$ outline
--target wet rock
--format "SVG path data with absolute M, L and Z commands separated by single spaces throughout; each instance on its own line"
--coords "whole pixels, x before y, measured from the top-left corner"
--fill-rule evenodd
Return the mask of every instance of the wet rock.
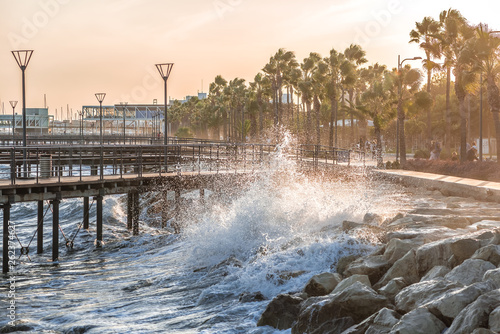
M 372 284 L 375 284 L 389 268 L 390 265 L 383 255 L 378 255 L 376 256 L 372 256 L 362 257 L 350 263 L 344 273 L 345 276 L 350 276 L 356 274 L 364 275 L 368 275 Z
M 498 332 L 491 331 L 490 329 L 482 328 L 478 328 L 474 330 L 471 334 L 498 334 Z
M 454 320 L 450 327 L 445 334 L 467 334 L 471 333 L 478 328 L 488 328 L 489 314 L 500 305 L 500 290 L 494 290 L 477 298 L 477 300 L 470 304 L 462 310 Z
M 496 269 L 492 269 L 485 272 L 484 275 L 482 279 L 484 281 L 490 280 L 494 282 L 500 287 L 500 268 L 494 268 Z
M 496 333 L 499 333 L 500 331 L 500 307 L 497 307 L 490 313 L 488 322 L 490 330 Z
M 260 291 L 256 292 L 244 292 L 239 295 L 239 302 L 243 303 L 259 301 L 262 301 L 266 299 Z
M 423 240 L 419 239 L 410 239 L 402 240 L 398 238 L 392 238 L 388 243 L 386 247 L 385 251 L 383 255 L 392 266 L 396 261 L 400 259 L 412 249 L 420 246 L 423 244 Z
M 449 291 L 455 289 L 464 287 L 463 285 L 457 282 L 453 282 L 445 280 L 435 280 L 431 281 L 427 281 L 416 283 L 405 288 L 395 296 L 396 309 L 403 312 L 408 312 L 416 308 L 424 305 L 439 298 Z
M 434 219 L 433 221 L 433 225 L 438 226 L 442 226 L 447 227 L 451 229 L 461 229 L 465 228 L 470 225 L 471 225 L 471 221 L 466 217 L 457 216 L 453 216 L 451 217 L 445 217 L 438 219 Z
M 305 333 L 310 333 L 317 329 L 325 323 L 339 318 L 351 317 L 357 323 L 362 321 L 382 308 L 387 306 L 388 302 L 387 298 L 381 295 L 377 294 L 374 290 L 359 282 L 356 282 L 344 290 L 324 297 L 315 297 L 313 303 L 304 303 L 301 307 L 300 313 L 297 321 L 292 328 L 292 334 Z
M 438 216 L 451 216 L 455 214 L 454 210 L 447 209 L 433 208 L 418 208 L 409 212 L 411 214 L 425 215 Z
M 266 275 L 266 279 L 271 280 L 275 280 L 278 284 L 282 285 L 283 284 L 290 279 L 298 277 L 306 273 L 306 271 L 278 271 L 274 273 L 271 273 Z
M 395 262 L 394 264 L 385 274 L 375 285 L 375 290 L 383 286 L 393 279 L 398 277 L 402 277 L 408 284 L 412 284 L 418 282 L 420 278 L 417 271 L 416 254 L 415 249 L 408 251 L 405 256 Z
M 364 226 L 364 224 L 350 221 L 345 220 L 345 221 L 342 222 L 342 230 L 343 232 L 347 232 L 356 228 L 358 228 Z
M 352 285 L 356 282 L 359 282 L 371 288 L 371 284 L 368 276 L 366 275 L 356 275 L 358 274 L 348 277 L 340 282 L 338 284 L 333 291 L 333 293 L 337 293 L 344 290 Z
M 469 285 L 478 282 L 482 281 L 484 274 L 489 270 L 497 268 L 490 262 L 478 259 L 467 259 L 460 265 L 451 270 L 449 273 L 444 276 L 444 278 L 450 281 L 463 283 L 461 284 L 465 285 Z
M 385 296 L 391 301 L 393 302 L 396 295 L 404 288 L 408 286 L 408 284 L 402 277 L 398 277 L 391 280 L 384 286 L 379 289 L 379 293 Z
M 420 282 L 434 280 L 441 278 L 442 278 L 452 270 L 446 266 L 435 266 L 425 275 L 421 278 Z
M 491 262 L 493 265 L 498 266 L 500 263 L 500 246 L 494 244 L 490 244 L 477 250 L 472 256 L 471 258 L 474 259 L 479 259 Z
M 481 247 L 480 241 L 471 238 L 461 237 L 450 238 L 425 244 L 417 249 L 416 256 L 417 263 L 419 274 L 422 276 L 434 267 L 440 265 L 453 267 L 458 264 L 462 263 L 466 259 L 470 257 L 475 251 Z
M 292 327 L 293 322 L 297 319 L 300 309 L 300 304 L 303 300 L 301 297 L 285 294 L 280 294 L 271 301 L 268 305 L 257 323 L 257 326 L 270 326 L 280 330 L 288 329 Z
M 498 288 L 496 284 L 490 281 L 485 282 L 481 282 L 447 292 L 437 299 L 428 304 L 427 306 L 433 313 L 453 320 L 465 307 L 476 300 L 479 296 Z
M 337 263 L 336 268 L 337 273 L 342 274 L 350 263 L 362 256 L 358 254 L 354 255 L 351 255 L 345 256 L 339 259 Z
M 378 225 L 382 224 L 382 223 L 384 219 L 380 215 L 373 213 L 366 213 L 363 218 L 363 222 L 366 224 L 373 224 Z
M 326 272 L 312 277 L 305 286 L 304 291 L 306 293 L 310 296 L 321 296 L 326 295 L 333 291 L 340 281 L 342 280 L 339 274 Z
M 313 334 L 333 334 L 342 333 L 342 332 L 350 327 L 355 324 L 354 320 L 350 317 L 342 317 L 325 323 L 315 330 L 310 333 Z
M 401 317 L 398 313 L 394 311 L 387 308 L 382 308 L 381 310 L 366 319 L 360 323 L 351 327 L 343 332 L 341 334 L 381 334 L 388 333 L 394 325 L 398 322 Z
M 389 333 L 400 334 L 440 334 L 446 326 L 442 321 L 441 321 L 424 307 L 420 307 L 404 315 L 401 319 L 393 328 Z

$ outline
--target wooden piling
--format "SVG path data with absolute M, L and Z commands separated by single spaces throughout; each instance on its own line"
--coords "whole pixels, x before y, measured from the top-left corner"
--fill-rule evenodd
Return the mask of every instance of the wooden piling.
M 53 208 L 53 219 L 52 234 L 53 238 L 52 243 L 52 261 L 56 261 L 58 260 L 59 252 L 59 205 L 60 201 L 59 199 L 55 199 L 51 201 L 51 204 Z
M 140 197 L 138 192 L 134 192 L 133 195 L 133 210 L 132 208 L 133 216 L 133 235 L 139 235 L 139 224 L 140 206 L 139 201 Z
M 36 202 L 38 202 L 37 215 L 37 254 L 42 254 L 43 252 L 43 220 L 44 216 L 43 207 L 43 201 L 40 200 Z
M 133 192 L 128 192 L 127 195 L 127 229 L 130 230 L 132 229 L 133 213 Z
M 161 211 L 162 215 L 162 220 L 161 227 L 164 228 L 166 227 L 168 220 L 168 190 L 166 190 L 162 192 L 162 199 L 161 203 L 162 207 Z
M 84 200 L 83 205 L 83 228 L 87 230 L 89 229 L 89 197 L 84 197 L 83 200 Z
M 8 263 L 9 259 L 8 252 L 9 254 L 9 231 L 10 211 L 11 205 L 10 203 L 6 203 L 4 204 L 3 205 L 3 250 L 2 254 L 3 258 L 3 264 L 2 269 L 3 273 L 7 273 L 9 271 L 9 267 Z
M 97 219 L 96 224 L 96 235 L 97 233 L 96 240 L 96 247 L 101 247 L 103 238 L 102 236 L 103 230 L 103 218 L 102 220 L 103 214 L 103 196 L 99 195 L 100 196 L 96 196 L 97 205 L 96 209 L 97 211 L 96 215 Z

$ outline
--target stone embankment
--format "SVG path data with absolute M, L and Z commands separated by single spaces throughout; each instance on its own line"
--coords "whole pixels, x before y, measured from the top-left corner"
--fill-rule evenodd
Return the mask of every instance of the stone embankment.
M 369 230 L 376 234 L 384 242 L 374 253 L 364 256 L 350 256 L 340 259 L 332 271 L 313 276 L 301 292 L 279 295 L 270 302 L 258 321 L 258 326 L 271 326 L 281 330 L 291 328 L 291 334 L 306 333 L 314 334 L 327 333 L 356 334 L 360 333 L 379 334 L 385 333 L 432 334 L 480 334 L 500 332 L 500 214 L 495 205 L 488 207 L 489 217 L 481 217 L 475 212 L 473 216 L 453 215 L 454 209 L 460 206 L 450 199 L 446 208 L 420 208 L 405 214 L 399 214 L 382 222 L 374 215 L 367 215 L 363 223 L 345 221 L 342 226 L 343 232 L 354 234 Z M 444 218 L 439 216 L 440 212 L 448 215 Z

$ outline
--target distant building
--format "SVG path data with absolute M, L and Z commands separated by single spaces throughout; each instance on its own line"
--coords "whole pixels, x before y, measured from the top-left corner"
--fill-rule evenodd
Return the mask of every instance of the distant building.
M 48 133 L 49 126 L 53 120 L 54 116 L 48 114 L 48 108 L 26 108 L 26 128 L 28 133 Z M 0 115 L 0 128 L 12 131 L 13 125 L 13 116 L 8 114 Z M 19 133 L 23 131 L 23 125 L 22 108 L 14 116 L 14 128 L 16 133 Z

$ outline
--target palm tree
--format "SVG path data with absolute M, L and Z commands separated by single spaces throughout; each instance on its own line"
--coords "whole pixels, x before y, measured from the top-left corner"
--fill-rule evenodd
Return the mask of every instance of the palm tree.
M 362 76 L 365 80 L 366 89 L 361 95 L 358 103 L 356 107 L 360 112 L 370 117 L 373 121 L 376 140 L 376 147 L 377 167 L 383 167 L 382 148 L 382 138 L 381 134 L 382 130 L 394 117 L 396 113 L 394 106 L 397 99 L 394 88 L 397 83 L 396 77 L 386 70 L 385 66 L 377 64 L 362 70 L 363 72 Z
M 458 10 L 451 9 L 443 11 L 439 15 L 440 31 L 436 37 L 440 40 L 441 56 L 445 57 L 444 65 L 447 71 L 446 100 L 446 112 L 445 147 L 450 150 L 451 144 L 451 119 L 450 98 L 451 76 L 451 70 L 453 66 L 453 56 L 454 58 L 452 47 L 453 43 L 457 40 L 459 32 L 459 27 L 465 23 L 465 19 Z
M 485 73 L 487 85 L 487 97 L 491 112 L 494 120 L 497 144 L 497 162 L 500 163 L 500 135 L 500 119 L 499 115 L 500 111 L 500 94 L 499 89 L 496 83 L 500 73 L 500 38 L 491 35 L 491 33 L 485 25 L 480 24 L 476 29 L 476 37 L 473 48 L 475 51 L 474 55 L 479 66 L 480 71 Z
M 431 60 L 434 58 L 439 58 L 440 54 L 440 48 L 439 39 L 437 38 L 440 27 L 440 24 L 431 17 L 424 17 L 425 18 L 420 22 L 415 23 L 416 28 L 410 32 L 410 43 L 419 43 L 420 48 L 424 50 L 426 57 L 423 61 L 424 63 L 424 67 L 427 72 L 427 91 L 430 95 L 432 74 L 432 70 L 440 66 Z M 432 140 L 432 132 L 431 109 L 427 108 L 427 135 L 429 142 Z
M 344 82 L 344 86 L 347 91 L 348 95 L 349 103 L 354 103 L 354 97 L 356 86 L 359 81 L 359 66 L 366 63 L 368 61 L 365 57 L 366 53 L 359 45 L 355 44 L 351 44 L 344 52 L 345 57 L 349 62 L 353 70 L 350 74 L 352 77 L 352 81 Z M 355 142 L 354 141 L 354 113 L 350 111 L 351 127 L 351 143 Z M 346 108 L 346 110 L 351 110 L 350 108 Z
M 268 77 L 264 76 L 262 73 L 258 73 L 255 77 L 253 82 L 250 83 L 250 88 L 254 95 L 257 104 L 259 116 L 258 135 L 261 140 L 263 139 L 264 123 L 264 109 L 269 100 L 271 94 L 271 83 Z
M 223 125 L 223 132 L 224 140 L 227 140 L 228 136 L 227 110 L 225 106 L 225 99 L 224 92 L 227 86 L 227 82 L 221 75 L 217 75 L 213 82 L 209 85 L 209 96 L 211 104 L 213 111 L 217 116 L 216 118 L 220 117 Z M 219 123 L 216 120 L 215 123 Z
M 298 87 L 300 91 L 302 96 L 302 100 L 306 107 L 306 123 L 305 127 L 306 143 L 310 144 L 311 142 L 312 122 L 311 117 L 311 105 L 314 99 L 314 83 L 313 75 L 317 67 L 318 62 L 321 60 L 321 56 L 317 53 L 311 52 L 309 57 L 305 58 L 300 66 L 302 70 L 303 76 L 298 83 Z
M 399 132 L 400 163 L 403 165 L 406 163 L 406 147 L 404 126 L 405 118 L 405 106 L 403 104 L 411 98 L 418 90 L 420 84 L 421 76 L 420 72 L 415 69 L 411 69 L 410 65 L 407 65 L 402 68 L 397 70 L 395 74 L 398 79 L 398 84 L 401 89 L 400 94 L 398 98 L 398 110 Z

